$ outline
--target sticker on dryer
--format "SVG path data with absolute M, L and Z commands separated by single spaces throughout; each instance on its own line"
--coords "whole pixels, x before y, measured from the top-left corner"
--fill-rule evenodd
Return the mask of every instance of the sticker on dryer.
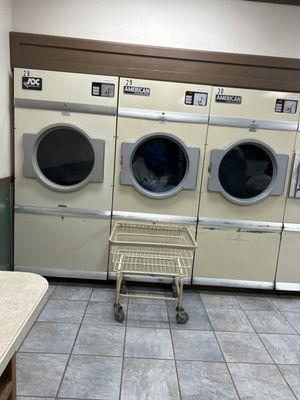
M 216 94 L 215 101 L 218 103 L 236 104 L 241 104 L 242 102 L 242 96 L 232 95 Z
M 207 104 L 208 93 L 204 92 L 198 92 L 190 91 L 186 91 L 185 95 L 185 99 L 184 103 L 185 105 L 202 106 L 206 106 Z
M 144 87 L 140 87 L 128 85 L 126 85 L 125 87 L 124 85 L 123 93 L 126 94 L 136 95 L 143 96 L 150 96 L 150 88 Z
M 297 100 L 278 99 L 276 101 L 275 108 L 275 112 L 280 113 L 295 114 L 297 110 L 298 102 Z
M 96 82 L 92 82 L 91 94 L 92 96 L 105 97 L 110 97 L 110 98 L 114 97 L 115 89 L 115 85 L 113 84 Z
M 36 90 L 41 91 L 42 89 L 42 78 L 27 76 L 23 76 L 22 79 L 22 89 L 27 90 Z

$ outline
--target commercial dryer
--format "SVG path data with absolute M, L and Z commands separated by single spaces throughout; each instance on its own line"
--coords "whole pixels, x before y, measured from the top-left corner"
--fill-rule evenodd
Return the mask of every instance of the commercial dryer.
M 295 150 L 293 160 L 293 167 L 291 171 L 290 188 L 285 210 L 283 229 L 279 255 L 276 279 L 276 284 L 275 288 L 279 290 L 285 290 L 300 291 L 300 276 L 299 259 L 300 237 L 300 133 L 298 127 L 297 137 L 295 145 Z
M 114 77 L 24 69 L 14 69 L 15 136 L 15 270 L 31 271 L 50 276 L 73 277 L 106 279 L 107 273 L 108 247 L 107 243 L 110 229 L 117 104 L 118 78 Z
M 298 121 L 298 97 L 293 94 L 231 88 L 213 88 L 211 111 L 207 140 L 207 145 L 199 211 L 198 239 L 198 247 L 195 261 L 193 282 L 199 284 L 234 286 L 258 288 L 273 288 L 288 185 L 288 179 Z
M 119 101 L 114 195 L 113 206 L 113 215 L 114 221 L 121 219 L 131 219 L 151 222 L 189 224 L 194 231 L 196 226 L 199 196 L 211 92 L 211 87 L 202 85 L 122 78 L 120 78 Z

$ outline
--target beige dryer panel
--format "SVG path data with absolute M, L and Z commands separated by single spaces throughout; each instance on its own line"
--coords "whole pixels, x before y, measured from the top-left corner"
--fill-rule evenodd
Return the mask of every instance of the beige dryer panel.
M 288 197 L 287 200 L 284 218 L 284 222 L 289 223 L 293 223 L 300 224 L 300 198 L 296 198 Z M 298 130 L 296 138 L 294 156 L 292 160 L 292 169 L 293 169 L 298 167 L 298 165 L 296 165 L 295 155 L 297 154 L 299 157 L 300 151 L 300 131 Z M 289 181 L 291 185 L 291 176 L 290 177 Z M 291 169 L 291 171 L 290 176 L 293 172 Z M 300 174 L 300 169 L 298 169 L 298 170 Z
M 299 259 L 300 237 L 300 198 L 287 197 L 284 219 L 284 229 L 282 234 L 276 279 L 276 289 L 281 290 L 291 290 L 300 291 L 300 266 Z M 295 155 L 299 156 L 300 150 L 300 133 L 298 130 L 295 146 Z M 298 159 L 294 156 L 293 165 L 293 171 L 295 167 L 296 176 L 300 171 L 298 165 Z M 294 171 L 290 174 L 294 173 Z M 292 186 L 292 179 L 291 184 Z
M 102 220 L 78 218 L 40 215 L 22 214 L 15 214 L 15 269 L 28 270 L 32 271 L 36 268 L 37 272 L 49 269 L 53 271 L 52 275 L 55 275 L 55 270 L 64 271 L 57 276 L 69 276 L 70 272 L 75 277 L 95 277 L 96 275 L 90 276 L 97 272 L 102 279 L 106 279 L 107 264 L 108 256 L 108 241 L 110 230 L 110 220 Z
M 120 105 L 118 123 L 115 180 L 114 203 L 113 207 L 115 211 L 149 213 L 196 217 L 197 213 L 204 156 L 207 130 L 207 121 L 203 123 L 206 117 L 208 120 L 211 87 L 200 85 L 140 80 L 132 80 L 132 87 L 150 88 L 150 96 L 143 96 L 128 94 L 124 94 L 124 87 L 129 79 L 121 78 L 120 83 Z M 186 147 L 200 149 L 200 155 L 197 174 L 197 183 L 195 189 L 184 189 L 168 198 L 151 198 L 139 192 L 132 186 L 120 184 L 121 162 L 121 143 L 134 143 L 146 136 L 155 133 L 160 133 L 170 135 L 180 140 Z M 185 118 L 189 116 L 202 118 L 202 123 L 153 120 L 140 116 L 136 118 L 121 116 L 124 112 L 132 109 L 143 112 L 156 111 L 167 116 L 174 117 L 174 113 Z M 184 105 L 186 91 L 207 93 L 207 102 L 205 106 Z
M 291 166 L 291 157 L 293 149 L 295 137 L 295 132 L 259 130 L 251 134 L 248 129 L 240 128 L 209 126 L 209 129 L 202 185 L 202 192 L 200 204 L 200 216 L 205 217 L 225 219 L 237 219 L 267 221 L 281 221 L 283 217 L 284 207 L 288 190 L 288 178 Z M 283 154 L 289 154 L 289 158 L 284 191 L 283 196 L 272 196 L 256 204 L 244 206 L 235 204 L 226 199 L 219 193 L 213 192 L 209 192 L 207 188 L 211 161 L 210 156 L 211 151 L 217 149 L 225 149 L 234 143 L 246 139 L 250 141 L 254 139 L 264 143 L 271 147 L 276 153 Z
M 271 286 L 275 278 L 276 267 L 280 238 L 280 233 L 272 232 L 250 232 L 231 229 L 230 230 L 199 227 L 197 239 L 198 245 L 196 252 L 194 268 L 194 282 L 205 284 L 205 281 L 211 282 L 207 284 L 218 286 L 218 282 L 226 280 L 232 282 L 228 286 L 237 286 L 254 287 L 259 286 L 258 282 L 264 282 Z M 235 285 L 233 281 L 237 281 Z
M 116 118 L 111 116 L 105 115 L 88 114 L 78 113 L 64 114 L 58 111 L 36 110 L 31 110 L 18 107 L 15 111 L 15 174 L 16 178 L 15 185 L 15 200 L 16 204 L 21 204 L 56 207 L 59 205 L 65 205 L 69 207 L 86 209 L 107 210 L 111 210 L 111 202 L 113 178 L 113 174 Z M 23 172 L 24 155 L 23 150 L 23 133 L 37 133 L 44 128 L 54 124 L 65 124 L 74 126 L 84 131 L 90 138 L 97 139 L 103 139 L 105 143 L 104 170 L 103 182 L 99 183 L 89 183 L 84 187 L 76 191 L 67 193 L 59 192 L 47 187 L 36 179 L 24 177 Z
M 118 143 L 116 154 L 116 177 L 114 195 L 114 210 L 123 211 L 131 211 L 143 213 L 151 213 L 172 215 L 185 216 L 192 216 L 196 217 L 199 197 L 203 158 L 206 134 L 206 125 L 175 123 L 169 122 L 163 125 L 155 121 L 147 121 L 121 118 L 118 124 Z M 135 142 L 143 136 L 155 132 L 161 132 L 173 135 L 179 138 L 187 146 L 198 147 L 200 150 L 200 158 L 198 167 L 197 186 L 195 190 L 183 190 L 171 197 L 162 199 L 156 199 L 150 198 L 140 193 L 133 187 L 120 184 L 121 160 L 121 148 L 120 144 L 122 141 Z
M 181 113 L 189 113 L 199 115 L 208 115 L 209 110 L 212 86 L 183 83 L 178 83 L 159 81 L 122 78 L 120 79 L 119 107 L 122 108 L 136 109 L 155 110 L 167 111 Z M 189 105 L 185 104 L 185 93 L 189 91 L 207 94 L 206 106 Z M 126 86 L 148 89 L 150 90 L 149 95 L 143 95 L 129 94 L 124 92 Z
M 276 279 L 276 288 L 284 290 L 300 290 L 300 266 L 299 259 L 300 237 L 300 231 L 296 232 L 287 231 L 283 231 L 280 249 Z
M 105 76 L 47 71 L 15 69 L 14 74 L 15 126 L 15 201 L 18 211 L 15 215 L 15 270 L 29 271 L 51 276 L 78 278 L 107 279 L 108 241 L 110 230 L 110 219 L 85 218 L 85 214 L 90 217 L 94 211 L 104 217 L 110 215 L 113 183 L 118 86 L 118 78 Z M 56 146 L 50 141 L 55 156 L 49 160 L 45 155 L 49 154 L 47 148 L 42 151 L 44 170 L 50 170 L 49 176 L 54 176 L 62 165 L 67 167 L 68 175 L 61 185 L 59 179 L 47 182 L 38 161 L 38 147 L 47 136 L 60 126 L 66 126 L 67 135 L 69 139 L 77 135 L 79 146 L 83 143 L 82 136 L 89 142 L 86 153 L 78 160 L 73 160 L 74 146 L 66 161 L 64 153 L 59 152 L 56 160 Z M 86 178 L 86 186 L 76 186 L 77 168 L 83 164 L 90 166 L 79 170 L 79 177 L 89 174 Z M 64 209 L 68 209 L 67 216 L 50 215 Z M 75 191 L 62 191 L 67 187 L 73 185 Z M 68 162 L 72 167 L 74 161 L 78 164 L 68 170 Z M 49 187 L 53 182 L 57 183 L 56 187 Z M 64 131 L 63 140 L 67 137 Z
M 285 121 L 288 122 L 297 122 L 299 115 L 299 103 L 300 95 L 293 93 L 244 89 L 223 87 L 214 87 L 212 93 L 211 112 L 211 116 L 241 118 L 256 120 Z M 295 113 L 291 113 L 275 112 L 276 102 L 279 99 L 293 101 L 297 102 Z M 235 96 L 241 98 L 241 103 L 232 103 L 216 102 L 218 95 L 220 99 L 224 96 Z
M 15 171 L 16 181 L 15 200 L 17 204 L 23 204 L 50 207 L 64 206 L 83 209 L 110 210 L 112 193 L 115 143 L 116 119 L 118 87 L 118 78 L 98 75 L 79 74 L 39 70 L 29 70 L 17 68 L 14 71 L 15 120 Z M 38 135 L 44 129 L 56 125 L 65 125 L 77 128 L 83 131 L 91 140 L 95 139 L 104 141 L 104 167 L 103 181 L 99 183 L 90 182 L 81 189 L 71 192 L 60 192 L 47 187 L 35 178 L 24 177 L 23 169 L 24 163 L 24 134 Z M 92 96 L 92 85 L 102 83 L 114 89 L 111 93 L 112 97 Z M 22 81 L 31 77 L 42 79 L 42 90 L 26 90 L 22 88 Z
M 52 102 L 74 103 L 79 104 L 112 107 L 117 107 L 118 77 L 114 77 L 99 75 L 82 74 L 42 70 L 14 68 L 14 99 L 25 99 Z M 92 96 L 92 82 L 114 85 L 114 97 Z M 42 79 L 42 90 L 26 90 L 22 89 L 22 78 L 28 78 L 33 77 Z
M 202 192 L 200 204 L 200 216 L 204 217 L 224 219 L 238 219 L 277 222 L 282 221 L 286 197 L 288 191 L 290 170 L 295 139 L 299 105 L 296 114 L 275 113 L 276 99 L 286 99 L 299 102 L 299 96 L 291 93 L 268 92 L 233 88 L 213 88 L 210 119 L 213 125 L 209 125 L 207 139 L 207 144 L 203 177 L 202 186 Z M 211 163 L 211 150 L 225 150 L 236 142 L 243 141 L 258 141 L 268 146 L 277 154 L 287 155 L 289 157 L 283 195 L 272 196 L 252 205 L 239 205 L 231 202 L 223 197 L 221 193 L 208 191 L 208 181 L 210 177 Z M 223 89 L 223 95 L 238 96 L 241 100 L 241 104 L 216 103 L 215 99 L 221 89 Z M 254 129 L 250 129 L 251 121 L 255 122 Z M 281 122 L 287 126 L 287 131 L 283 126 L 281 131 Z M 214 125 L 214 117 L 217 117 L 217 123 Z M 279 124 L 275 129 L 271 129 L 273 125 Z M 263 124 L 267 124 L 268 130 Z M 229 126 L 222 126 L 223 123 Z M 241 124 L 246 126 L 237 126 Z

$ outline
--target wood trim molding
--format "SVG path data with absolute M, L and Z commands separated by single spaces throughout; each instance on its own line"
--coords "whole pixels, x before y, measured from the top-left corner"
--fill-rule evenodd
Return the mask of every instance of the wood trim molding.
M 246 0 L 249 1 L 254 2 L 267 3 L 276 4 L 287 5 L 300 6 L 299 1 L 300 0 Z
M 12 183 L 13 181 L 13 177 L 11 176 L 8 177 L 0 178 L 0 185 L 8 183 Z
M 295 92 L 300 92 L 300 59 L 202 51 L 128 44 L 55 36 L 11 32 L 10 36 L 11 50 L 11 67 L 43 69 L 60 71 L 121 76 L 132 78 L 139 78 L 238 87 Z

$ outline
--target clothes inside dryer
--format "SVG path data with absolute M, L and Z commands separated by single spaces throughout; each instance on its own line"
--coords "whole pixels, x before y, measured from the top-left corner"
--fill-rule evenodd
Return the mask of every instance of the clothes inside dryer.
M 223 150 L 211 150 L 211 164 L 210 168 L 211 174 L 208 180 L 208 190 L 212 192 L 219 192 L 228 200 L 233 203 L 241 205 L 251 205 L 256 204 L 266 199 L 270 196 L 278 196 L 282 194 L 284 189 L 288 160 L 288 156 L 284 154 L 277 154 L 273 148 L 263 141 L 255 139 L 244 139 L 235 141 Z
M 95 158 L 94 152 L 91 144 L 88 139 L 75 129 L 71 127 L 58 127 L 45 133 L 37 146 L 36 159 L 38 166 L 45 177 L 56 184 L 66 186 L 75 185 L 83 181 L 90 173 L 93 167 Z
M 272 179 L 274 170 L 271 158 L 266 151 L 256 144 L 250 143 L 246 143 L 244 144 L 239 144 L 227 152 L 220 163 L 219 170 L 219 177 L 220 183 L 224 190 L 232 196 L 241 199 L 247 199 L 257 196 L 266 190 Z
M 132 158 L 132 171 L 137 183 L 145 189 L 152 192 L 159 193 L 170 191 L 178 186 L 186 175 L 187 167 L 187 162 L 185 153 L 179 144 L 167 137 L 156 137 L 145 140 L 137 147 Z
M 135 142 L 123 142 L 121 149 L 122 168 L 120 172 L 120 184 L 133 186 L 136 191 L 150 198 L 162 199 L 171 197 L 186 189 L 195 189 L 197 183 L 198 165 L 199 156 L 200 152 L 198 148 L 187 147 L 184 142 L 174 135 L 163 132 L 155 132 L 141 137 Z

